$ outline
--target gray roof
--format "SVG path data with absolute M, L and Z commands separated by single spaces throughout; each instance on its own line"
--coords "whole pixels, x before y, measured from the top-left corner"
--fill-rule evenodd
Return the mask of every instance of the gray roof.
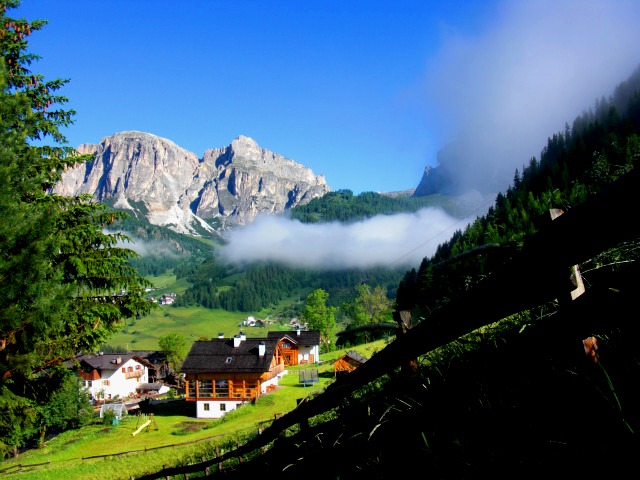
M 269 371 L 271 362 L 276 350 L 278 339 L 248 338 L 241 341 L 238 347 L 234 347 L 234 338 L 217 338 L 205 341 L 195 341 L 180 370 L 183 373 L 261 373 Z M 265 352 L 264 356 L 259 356 L 259 345 L 263 341 L 265 345 Z
M 299 331 L 294 330 L 290 331 L 272 331 L 268 332 L 268 339 L 275 339 L 279 340 L 285 337 L 295 344 L 305 346 L 315 346 L 320 344 L 320 332 L 315 330 L 310 331 L 302 330 Z
M 148 361 L 152 364 L 157 365 L 162 363 L 166 361 L 166 356 L 163 352 L 155 350 L 132 350 L 129 352 L 133 355 L 136 355 Z
M 140 383 L 136 388 L 136 390 L 141 391 L 159 391 L 164 385 L 165 384 L 159 383 Z
M 348 357 L 356 361 L 361 364 L 366 362 L 368 360 L 367 359 L 356 352 L 354 351 L 348 351 L 343 355 L 333 362 L 331 363 L 335 363 L 341 359 L 345 357 Z
M 135 354 L 108 354 L 88 355 L 84 354 L 76 357 L 75 360 L 80 364 L 84 363 L 90 366 L 91 368 L 99 370 L 116 370 L 120 368 L 132 358 L 148 367 L 154 368 L 151 363 Z M 118 364 L 118 358 L 121 360 Z

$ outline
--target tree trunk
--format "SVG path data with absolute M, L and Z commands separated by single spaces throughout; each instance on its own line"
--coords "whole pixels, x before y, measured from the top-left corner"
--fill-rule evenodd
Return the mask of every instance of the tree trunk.
M 47 426 L 43 427 L 40 433 L 39 442 L 39 448 L 44 448 L 46 429 L 47 431 Z

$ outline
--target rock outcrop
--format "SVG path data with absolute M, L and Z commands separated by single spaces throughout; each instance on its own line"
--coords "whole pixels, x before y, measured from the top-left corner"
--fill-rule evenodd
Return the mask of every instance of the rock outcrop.
M 193 234 L 204 229 L 210 231 L 222 231 L 233 226 L 251 223 L 259 213 L 277 214 L 321 196 L 331 190 L 322 175 L 317 176 L 308 168 L 280 155 L 259 147 L 251 138 L 239 136 L 227 147 L 207 150 L 201 158 L 166 139 L 147 133 L 128 131 L 104 138 L 99 145 L 83 144 L 76 149 L 81 153 L 90 153 L 95 155 L 93 160 L 66 171 L 53 192 L 62 195 L 92 194 L 101 201 L 108 201 L 118 208 L 128 209 L 145 216 L 153 224 L 167 226 L 179 232 Z

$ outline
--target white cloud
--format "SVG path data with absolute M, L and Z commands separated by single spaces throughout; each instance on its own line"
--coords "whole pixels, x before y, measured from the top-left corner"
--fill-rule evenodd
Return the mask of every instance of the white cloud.
M 427 71 L 427 94 L 430 104 L 437 109 L 430 121 L 434 130 L 445 131 L 450 143 L 449 154 L 440 156 L 438 161 L 465 184 L 482 189 L 478 182 L 498 181 L 491 189 L 504 191 L 512 181 L 515 169 L 527 165 L 532 155 L 538 158 L 549 137 L 563 130 L 566 122 L 570 125 L 576 117 L 594 106 L 597 98 L 606 97 L 640 65 L 640 2 L 633 0 L 510 0 L 498 4 L 497 15 L 488 22 L 483 32 L 472 37 L 448 29 L 438 55 L 430 61 Z
M 269 261 L 276 261 L 291 266 L 325 269 L 367 268 L 376 266 L 399 267 L 418 267 L 423 258 L 433 254 L 439 244 L 446 242 L 457 229 L 464 230 L 471 220 L 451 217 L 439 208 L 429 207 L 416 212 L 391 215 L 380 215 L 370 219 L 350 224 L 336 222 L 317 224 L 303 223 L 280 216 L 259 216 L 251 224 L 233 229 L 227 236 L 228 243 L 220 251 L 222 259 L 234 264 Z
M 171 248 L 170 244 L 167 242 L 152 240 L 144 240 L 131 234 L 132 233 L 116 230 L 103 229 L 104 234 L 116 234 L 116 233 L 125 235 L 130 241 L 117 240 L 115 247 L 124 248 L 132 250 L 142 257 L 146 256 L 162 254 L 164 256 L 176 256 L 175 250 Z

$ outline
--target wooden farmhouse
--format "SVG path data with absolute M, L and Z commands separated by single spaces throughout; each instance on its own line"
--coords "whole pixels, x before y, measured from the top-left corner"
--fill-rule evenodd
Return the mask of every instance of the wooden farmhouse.
M 320 331 L 307 331 L 298 329 L 291 332 L 274 331 L 268 332 L 268 339 L 277 339 L 283 355 L 286 366 L 304 364 L 315 364 L 319 363 L 320 357 L 319 353 L 320 335 Z
M 268 338 L 248 338 L 242 333 L 232 338 L 224 338 L 221 334 L 216 339 L 195 341 L 180 370 L 186 380 L 186 401 L 196 402 L 196 418 L 220 418 L 226 413 L 277 388 L 280 378 L 287 373 L 284 367 L 305 362 L 318 362 L 319 332 L 291 332 L 269 332 Z M 314 345 L 308 344 L 316 337 L 318 342 Z
M 348 373 L 352 371 L 361 365 L 366 362 L 366 358 L 353 351 L 349 351 L 334 361 L 334 376 L 339 376 L 339 375 Z
M 93 401 L 107 401 L 117 398 L 124 399 L 136 395 L 138 386 L 149 382 L 150 371 L 154 370 L 154 365 L 136 354 L 96 354 L 94 355 L 80 355 L 76 357 L 75 362 L 79 378 L 83 381 L 83 387 L 89 391 Z
M 186 400 L 196 402 L 196 418 L 219 418 L 229 411 L 235 410 L 239 406 L 277 387 L 279 378 L 286 373 L 283 356 L 276 339 L 255 338 L 249 339 L 242 335 L 237 335 L 233 338 L 220 338 L 203 341 L 195 341 L 180 370 L 185 375 L 186 385 Z

